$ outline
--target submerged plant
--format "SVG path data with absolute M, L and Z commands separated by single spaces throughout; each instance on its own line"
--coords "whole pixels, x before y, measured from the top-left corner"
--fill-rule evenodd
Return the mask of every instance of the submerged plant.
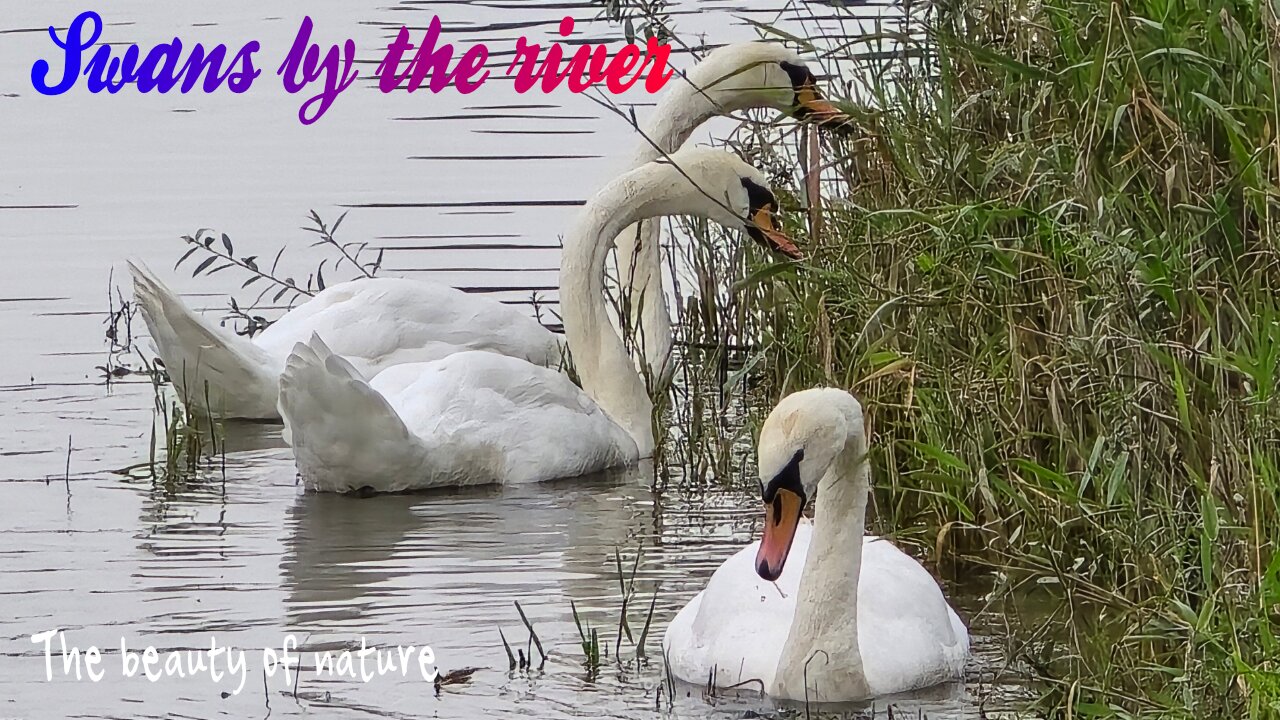
M 193 270 L 192 277 L 210 276 L 232 268 L 238 269 L 249 277 L 240 286 L 241 290 L 261 288 L 254 300 L 242 307 L 233 296 L 230 300 L 230 311 L 224 322 L 232 321 L 238 334 L 251 337 L 270 326 L 272 321 L 260 314 L 252 314 L 266 303 L 276 306 L 283 302 L 286 310 L 302 299 L 311 297 L 329 286 L 324 273 L 327 266 L 331 273 L 355 270 L 359 277 L 375 277 L 382 268 L 384 252 L 381 248 L 371 262 L 362 257 L 368 249 L 368 242 L 341 242 L 335 236 L 346 216 L 345 212 L 330 226 L 313 209 L 307 218 L 310 224 L 300 229 L 318 236 L 310 247 L 326 247 L 336 253 L 336 257 L 323 258 L 301 285 L 293 276 L 281 272 L 280 262 L 287 247 L 281 246 L 269 267 L 260 266 L 258 255 L 238 256 L 233 240 L 225 233 L 219 234 L 205 228 L 181 238 L 190 247 L 176 264 L 175 269 L 194 256 L 203 257 Z
M 580 615 L 575 603 L 571 600 L 570 605 L 576 627 L 579 635 L 583 658 L 583 664 L 588 674 L 588 679 L 593 679 L 598 675 L 601 665 L 601 646 L 597 629 L 590 626 L 589 620 L 584 620 Z
M 196 404 L 176 397 L 166 389 L 168 378 L 163 370 L 140 356 L 145 372 L 151 381 L 153 392 L 153 419 L 147 460 L 117 471 L 119 475 L 148 480 L 168 495 L 211 473 L 218 473 L 224 483 L 226 475 L 225 429 L 221 421 L 208 411 L 201 413 Z M 206 385 L 204 408 L 211 407 Z

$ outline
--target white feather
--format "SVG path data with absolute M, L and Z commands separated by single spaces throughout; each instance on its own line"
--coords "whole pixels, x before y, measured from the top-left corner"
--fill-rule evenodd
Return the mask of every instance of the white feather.
M 367 382 L 343 358 L 329 354 L 317 338 L 294 349 L 282 378 L 280 408 L 305 486 L 314 491 L 345 492 L 368 488 L 384 493 L 447 486 L 526 483 L 587 474 L 636 461 L 636 444 L 563 374 L 502 355 L 472 351 L 454 354 L 436 362 L 396 365 Z
M 736 553 L 716 570 L 706 588 L 679 612 L 666 631 L 663 642 L 669 666 L 676 677 L 704 685 L 714 667 L 717 686 L 724 687 L 755 679 L 764 684 L 747 683 L 746 688 L 772 688 L 782 650 L 790 631 L 813 528 L 808 522 L 799 526 L 786 567 L 775 585 L 760 578 L 755 569 L 759 540 Z M 862 546 L 862 567 L 857 592 L 858 643 L 867 682 L 873 696 L 891 695 L 962 678 L 969 645 L 967 629 L 945 599 L 935 580 L 920 564 L 887 541 L 868 536 Z
M 398 363 L 435 360 L 460 351 L 477 350 L 507 355 L 543 366 L 559 366 L 562 352 L 556 336 L 517 308 L 438 284 L 391 278 L 362 279 L 331 286 L 289 312 L 251 341 L 210 323 L 193 312 L 140 262 L 129 262 L 135 279 L 135 296 L 159 354 L 185 398 L 203 408 L 207 380 L 210 410 L 220 417 L 277 420 L 278 378 L 293 347 L 319 333 L 336 354 L 344 356 L 367 377 Z

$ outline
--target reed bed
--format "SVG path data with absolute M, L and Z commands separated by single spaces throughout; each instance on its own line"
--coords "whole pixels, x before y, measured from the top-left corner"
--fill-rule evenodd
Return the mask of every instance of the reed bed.
M 821 203 L 806 201 L 803 180 L 792 178 L 794 232 L 806 240 L 807 261 L 782 266 L 752 260 L 732 287 L 731 304 L 747 315 L 733 341 L 758 348 L 746 354 L 752 380 L 735 390 L 768 398 L 821 383 L 848 388 L 864 401 L 874 438 L 875 528 L 915 548 L 946 575 L 988 578 L 990 606 L 1009 620 L 1008 655 L 1034 677 L 1038 697 L 1027 713 L 1056 717 L 1280 718 L 1280 311 L 1280 245 L 1277 240 L 1280 19 L 1276 5 L 1229 0 L 1041 1 L 960 0 L 907 9 L 904 22 L 824 54 L 862 130 L 849 140 L 826 140 Z M 767 168 L 778 155 L 804 159 L 806 149 L 775 126 L 754 125 L 733 141 Z M 1029 595 L 1051 609 L 1034 617 L 1019 611 Z M 694 308 L 690 328 L 711 337 L 705 316 Z M 745 402 L 757 422 L 771 403 Z

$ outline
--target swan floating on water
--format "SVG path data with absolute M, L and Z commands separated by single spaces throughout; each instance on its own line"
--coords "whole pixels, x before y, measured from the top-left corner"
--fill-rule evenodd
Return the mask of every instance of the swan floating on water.
M 729 228 L 737 228 L 773 250 L 798 258 L 800 252 L 773 224 L 776 201 L 763 174 L 726 151 L 697 148 L 674 152 L 666 161 L 649 163 L 614 180 L 587 202 L 565 240 L 561 273 L 561 309 L 567 341 L 582 387 L 575 386 L 565 374 L 516 358 L 487 352 L 461 352 L 433 362 L 400 364 L 366 380 L 354 365 L 330 350 L 319 336 L 296 346 L 280 379 L 280 410 L 303 483 L 309 490 L 394 492 L 449 486 L 536 482 L 597 472 L 649 457 L 653 452 L 652 404 L 644 383 L 608 316 L 604 287 L 607 254 L 620 229 L 646 218 L 678 214 L 699 216 Z
M 558 367 L 563 357 L 560 339 L 522 311 L 486 297 L 471 295 L 436 282 L 387 278 L 362 279 L 331 286 L 288 313 L 252 340 L 239 337 L 191 311 L 177 294 L 140 263 L 130 262 L 137 302 L 162 359 L 181 398 L 216 417 L 278 421 L 279 376 L 294 345 L 317 334 L 367 378 L 401 363 L 432 361 L 463 351 L 482 350 L 546 367 Z M 715 50 L 683 77 L 676 77 L 654 111 L 629 167 L 637 167 L 678 149 L 698 127 L 712 117 L 752 107 L 771 107 L 820 124 L 840 128 L 850 119 L 818 94 L 815 78 L 794 52 L 772 42 L 737 43 Z M 658 223 L 648 222 L 623 231 L 617 240 L 620 274 L 630 289 L 622 295 L 638 325 L 638 342 L 654 377 L 666 375 L 672 342 L 669 312 L 663 288 Z
M 764 538 L 730 557 L 712 576 L 706 588 L 678 613 L 664 636 L 663 647 L 669 670 L 684 681 L 723 687 L 761 683 L 765 693 L 775 698 L 813 702 L 847 702 L 891 695 L 962 679 L 969 646 L 968 632 L 927 570 L 888 541 L 863 535 L 870 478 L 862 405 L 841 389 L 812 389 L 787 396 L 774 409 L 761 429 L 758 452 L 765 516 Z M 802 524 L 802 510 L 816 492 L 815 521 Z

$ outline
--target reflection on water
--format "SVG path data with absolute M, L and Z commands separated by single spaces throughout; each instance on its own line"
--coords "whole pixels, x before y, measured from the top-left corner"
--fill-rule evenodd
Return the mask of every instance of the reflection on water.
M 49 49 L 43 26 L 84 10 L 68 0 L 12 4 L 0 21 L 0 157 L 0 246 L 23 250 L 0 266 L 0 333 L 8 349 L 0 371 L 0 575 L 0 717 L 422 717 L 655 717 L 669 714 L 657 647 L 666 624 L 723 559 L 750 540 L 758 520 L 751 498 L 712 487 L 654 492 L 652 467 L 542 486 L 358 499 L 301 494 L 278 426 L 229 425 L 226 470 L 167 491 L 109 473 L 147 458 L 154 398 L 149 383 L 100 380 L 109 268 L 134 254 L 164 272 L 181 252 L 177 237 L 202 226 L 230 232 L 240 247 L 268 252 L 290 242 L 285 262 L 302 274 L 318 260 L 295 228 L 311 207 L 328 217 L 352 209 L 342 231 L 385 252 L 389 273 L 440 280 L 526 306 L 554 301 L 560 233 L 578 203 L 613 170 L 635 140 L 623 122 L 579 95 L 517 96 L 498 72 L 477 95 L 378 94 L 368 82 L 376 52 L 402 23 L 421 26 L 438 11 L 455 38 L 490 44 L 500 71 L 518 34 L 551 39 L 561 16 L 574 15 L 583 41 L 617 41 L 620 28 L 593 20 L 599 4 L 553 0 L 364 4 L 331 0 L 305 4 L 320 33 L 356 37 L 365 77 L 310 129 L 296 124 L 296 99 L 271 86 L 269 73 L 245 96 L 36 97 L 29 85 L 30 62 Z M 287 48 L 303 9 L 265 11 L 250 0 L 195 4 L 120 0 L 107 13 L 113 40 L 147 44 L 169 39 L 262 40 L 266 50 Z M 262 677 L 261 647 L 277 647 L 292 632 L 308 650 L 359 644 L 432 646 L 442 669 L 480 667 L 470 682 L 436 692 L 419 678 L 380 678 L 366 684 L 303 672 L 296 687 Z M 860 28 L 826 5 L 769 0 L 673 1 L 672 17 L 683 36 L 719 43 L 755 37 L 747 18 L 834 43 Z M 208 648 L 211 637 L 247 651 L 251 667 L 244 687 L 200 678 L 120 679 L 119 641 L 166 650 Z M 974 594 L 962 594 L 957 604 L 976 623 L 973 675 L 984 687 L 903 702 L 937 717 L 977 716 L 978 698 L 995 690 L 988 711 L 1017 689 L 1004 683 L 1002 653 Z M 30 635 L 54 628 L 66 630 L 70 644 L 103 648 L 109 673 L 103 683 L 44 677 L 45 664 Z M 708 698 L 697 688 L 678 686 L 674 716 L 740 718 L 776 710 L 752 694 Z M 646 661 L 626 642 L 615 662 L 621 603 L 618 564 L 629 578 L 636 569 L 627 622 L 637 633 L 655 604 Z M 227 273 L 199 279 L 170 276 L 196 306 L 218 309 L 238 279 Z M 528 632 L 514 606 L 518 600 L 549 656 L 541 671 L 509 673 L 501 636 L 532 655 Z M 599 674 L 586 672 L 571 602 L 609 648 Z M 627 96 L 642 117 L 650 99 Z
M 194 717 L 254 712 L 272 698 L 272 715 L 295 716 L 317 711 L 398 717 L 437 713 L 442 717 L 533 715 L 537 717 L 654 717 L 669 705 L 658 648 L 666 624 L 723 559 L 749 541 L 759 518 L 752 497 L 726 490 L 656 492 L 651 466 L 551 484 L 360 498 L 299 493 L 288 452 L 255 450 L 229 456 L 227 469 L 172 492 L 102 482 L 72 489 L 73 516 L 64 522 L 43 484 L 8 484 L 6 493 L 30 502 L 20 527 L 0 534 L 6 568 L 35 579 L 24 594 L 0 595 L 13 616 L 0 621 L 0 693 L 29 708 L 52 697 L 41 683 L 42 660 L 25 642 L 34 628 L 64 627 L 75 644 L 110 647 L 124 635 L 133 647 L 149 643 L 163 650 L 207 648 L 211 637 L 249 651 L 253 691 L 222 698 L 235 684 L 211 687 L 207 678 L 168 678 L 157 684 L 123 681 L 108 685 L 53 683 L 80 708 L 130 718 L 134 702 Z M 439 696 L 417 676 L 389 676 L 364 682 L 316 675 L 312 652 L 358 648 L 362 639 L 371 647 L 431 646 L 442 671 L 480 667 L 469 683 L 445 689 Z M 749 690 L 706 697 L 702 689 L 679 684 L 673 706 L 679 716 L 740 718 L 775 707 Z M 899 711 L 921 710 L 931 717 L 976 717 L 979 696 L 974 687 L 948 687 L 893 700 Z M 258 649 L 280 646 L 291 633 L 303 650 L 303 671 L 295 689 L 274 679 L 263 690 Z M 645 659 L 624 639 L 620 662 L 614 661 L 622 607 L 618 563 L 636 591 L 625 618 L 637 636 L 654 602 Z M 515 607 L 518 600 L 549 656 L 540 670 L 509 672 L 499 630 L 521 652 L 536 653 Z M 970 675 L 989 684 L 1002 671 L 1000 647 L 977 623 L 974 628 L 975 660 Z M 597 675 L 584 669 L 573 611 L 576 605 L 582 621 L 597 629 L 606 647 L 605 665 Z M 136 521 L 117 523 L 130 504 L 141 509 Z M 997 684 L 994 706 L 1017 689 Z M 964 595 L 958 598 L 962 614 L 974 610 Z M 69 534 L 48 532 L 59 525 L 80 529 Z M 258 428 L 236 425 L 231 434 Z

